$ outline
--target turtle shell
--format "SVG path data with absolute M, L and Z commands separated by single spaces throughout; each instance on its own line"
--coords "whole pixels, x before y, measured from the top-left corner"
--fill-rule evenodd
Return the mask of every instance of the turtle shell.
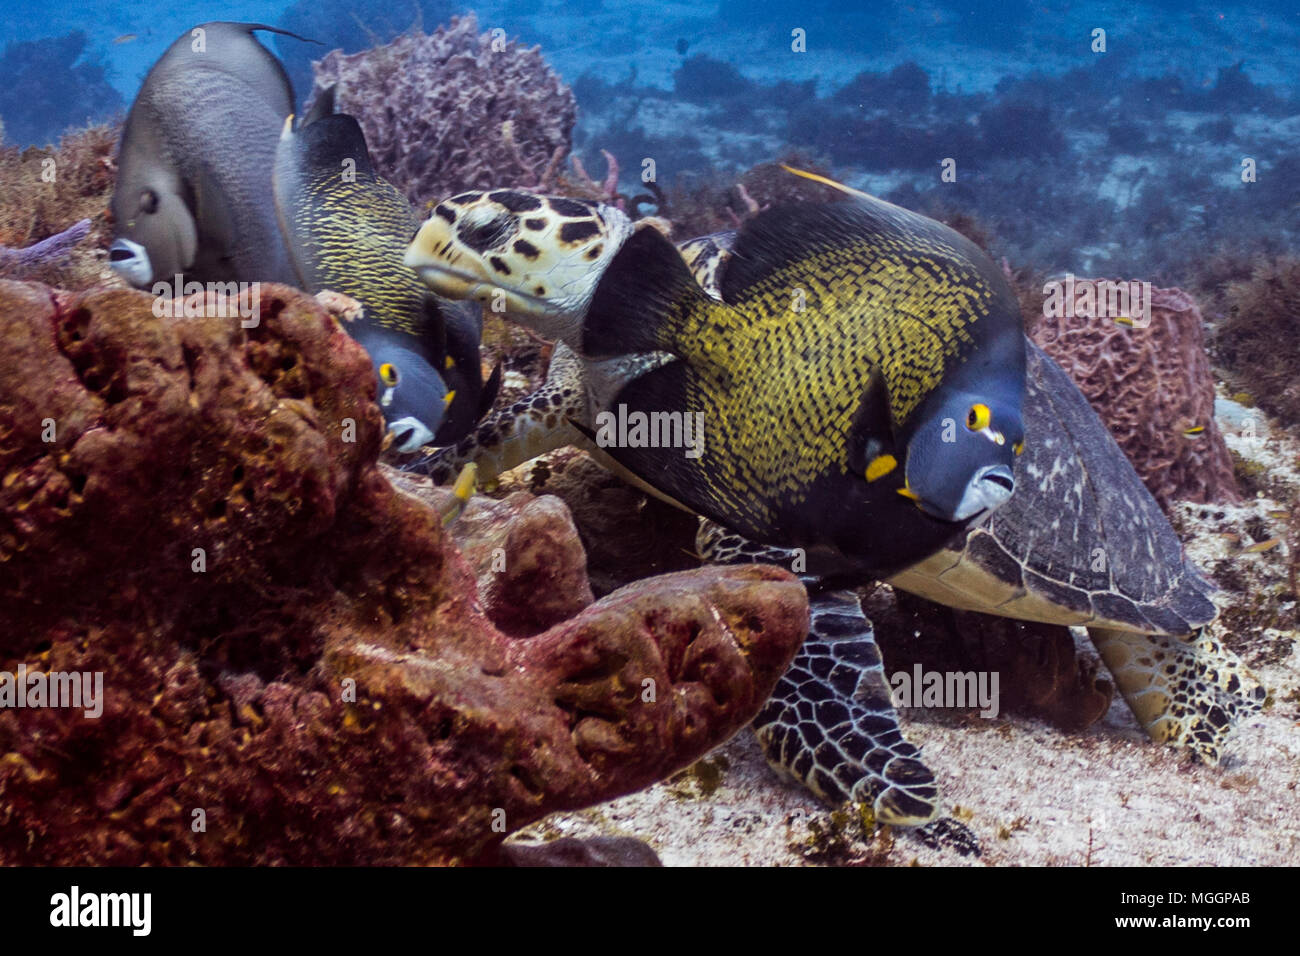
M 892 578 L 890 583 L 949 606 L 1041 622 L 1097 626 L 1171 635 L 1188 634 L 1216 617 L 1212 584 L 1187 560 L 1181 543 L 1160 508 L 1102 422 L 1066 373 L 1032 342 L 1027 344 L 1027 383 L 1024 403 L 1025 450 L 1016 463 L 1014 495 L 999 509 L 954 544 Z

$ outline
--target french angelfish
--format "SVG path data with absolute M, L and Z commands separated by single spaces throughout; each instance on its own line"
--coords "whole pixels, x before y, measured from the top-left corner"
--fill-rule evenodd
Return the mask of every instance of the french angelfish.
M 293 107 L 292 87 L 279 61 L 254 38 L 253 31 L 264 30 L 301 38 L 269 25 L 212 21 L 193 28 L 177 39 L 150 69 L 129 111 L 119 145 L 117 181 L 111 204 L 116 230 L 109 263 L 130 285 L 147 289 L 159 282 L 172 283 L 177 275 L 196 282 L 267 281 L 294 283 L 295 276 L 276 222 L 271 190 L 271 170 L 281 126 Z
M 363 305 L 363 315 L 346 328 L 369 352 L 376 368 L 381 408 L 398 450 L 409 453 L 427 444 L 450 445 L 468 433 L 491 406 L 501 381 L 499 367 L 485 385 L 480 364 L 481 315 L 476 304 L 443 300 L 433 295 L 401 261 L 408 241 L 419 223 L 406 198 L 373 170 L 361 125 L 352 116 L 333 112 L 333 87 L 322 90 L 298 127 L 286 120 L 276 152 L 273 181 L 276 214 L 296 273 L 296 283 L 313 294 L 326 289 L 353 297 Z

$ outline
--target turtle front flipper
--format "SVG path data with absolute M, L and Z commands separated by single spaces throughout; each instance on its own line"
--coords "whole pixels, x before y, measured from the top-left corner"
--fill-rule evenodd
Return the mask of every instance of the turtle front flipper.
M 938 813 L 938 792 L 933 773 L 919 760 L 919 750 L 903 738 L 871 623 L 863 614 L 857 596 L 849 590 L 810 595 L 811 618 L 809 636 L 753 725 L 769 763 L 803 783 L 821 798 L 835 804 L 847 801 L 871 803 L 877 822 L 905 826 L 917 826 L 931 821 Z
M 904 738 L 871 622 L 864 616 L 858 596 L 852 591 L 819 591 L 817 578 L 806 574 L 800 576 L 810 593 L 810 631 L 800 651 L 752 725 L 768 762 L 779 772 L 802 783 L 823 800 L 835 804 L 852 801 L 871 805 L 877 823 L 918 828 L 918 837 L 931 846 L 948 846 L 966 854 L 978 851 L 978 841 L 963 823 L 939 815 L 939 791 L 932 771 L 921 761 L 919 749 Z M 797 568 L 795 551 L 755 543 L 702 518 L 697 538 L 697 551 L 710 563 L 768 563 Z
M 404 470 L 428 476 L 437 484 L 453 483 L 464 464 L 477 464 L 479 485 L 494 481 L 499 475 L 547 452 L 570 445 L 588 446 L 588 439 L 572 422 L 585 423 L 588 417 L 585 375 L 577 356 L 562 343 L 556 343 L 545 383 L 541 387 L 502 410 L 492 414 L 470 434 L 456 444 L 441 448 L 424 458 L 407 466 Z
M 1189 750 L 1207 764 L 1217 765 L 1225 744 L 1240 721 L 1260 710 L 1266 693 L 1235 655 L 1209 635 L 1208 628 L 1199 628 L 1195 634 L 1182 637 L 1091 627 L 1089 634 L 1138 721 L 1153 741 Z

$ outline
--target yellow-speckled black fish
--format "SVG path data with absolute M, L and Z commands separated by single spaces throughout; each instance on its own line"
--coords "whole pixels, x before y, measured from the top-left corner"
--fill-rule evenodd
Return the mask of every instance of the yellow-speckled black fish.
M 298 129 L 286 122 L 277 151 L 274 176 L 275 204 L 280 226 L 303 288 L 315 293 L 326 289 L 351 296 L 364 305 L 363 315 L 348 330 L 370 352 L 379 380 L 382 408 L 400 451 L 412 451 L 425 444 L 450 444 L 465 435 L 492 404 L 500 377 L 496 372 L 484 387 L 479 356 L 481 319 L 476 305 L 439 300 L 402 263 L 403 250 L 419 223 L 405 197 L 372 169 L 362 129 L 352 116 L 333 113 L 333 90 L 326 90 Z
M 456 196 L 438 205 L 409 250 L 407 260 L 440 295 L 483 299 L 503 293 L 512 317 L 566 343 L 587 360 L 592 409 L 626 417 L 686 414 L 703 426 L 704 453 L 692 457 L 677 447 L 647 447 L 625 433 L 612 442 L 593 436 L 617 462 L 667 496 L 753 539 L 851 556 L 857 571 L 889 572 L 932 552 L 938 544 L 1006 500 L 1013 490 L 1013 459 L 1021 444 L 1026 349 L 1017 301 L 998 268 L 971 242 L 940 223 L 857 192 L 843 202 L 785 206 L 761 212 L 742 227 L 718 276 L 717 298 L 700 287 L 677 249 L 657 229 L 632 225 L 618 209 L 583 201 L 500 190 Z

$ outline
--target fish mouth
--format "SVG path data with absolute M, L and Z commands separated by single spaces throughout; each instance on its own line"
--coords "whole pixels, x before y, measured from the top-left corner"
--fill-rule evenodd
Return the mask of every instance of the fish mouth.
M 140 244 L 124 238 L 117 238 L 109 248 L 109 266 L 127 282 L 136 288 L 146 288 L 152 279 L 152 266 L 147 249 Z
M 924 512 L 933 517 L 952 522 L 963 522 L 999 508 L 1011 497 L 1015 487 L 1015 481 L 1011 468 L 1003 464 L 984 466 L 977 471 L 967 484 L 960 501 L 951 509 L 917 498 L 915 503 Z
M 435 434 L 422 422 L 414 417 L 406 417 L 393 422 L 389 427 L 389 431 L 393 436 L 393 448 L 400 453 L 411 453 L 432 442 Z
M 1004 504 L 1014 492 L 1015 482 L 1011 468 L 1004 464 L 996 464 L 979 469 L 969 482 L 951 520 L 963 521 L 994 510 Z

